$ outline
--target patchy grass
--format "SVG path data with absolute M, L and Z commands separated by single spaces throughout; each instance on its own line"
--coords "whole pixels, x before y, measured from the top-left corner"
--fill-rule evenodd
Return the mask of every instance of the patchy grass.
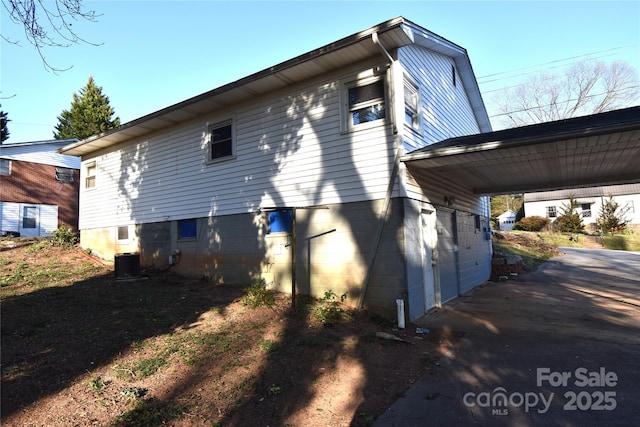
M 604 244 L 606 249 L 629 251 L 633 251 L 640 252 L 640 235 L 615 235 L 613 236 L 603 236 Z
M 493 243 L 494 251 L 498 251 L 506 254 L 522 256 L 523 261 L 523 265 L 525 272 L 535 270 L 543 263 L 559 253 L 556 242 L 558 238 L 557 236 L 551 237 L 549 233 L 543 233 L 519 231 L 512 231 L 510 232 L 495 232 L 493 239 Z
M 405 330 L 394 330 L 395 320 L 352 311 L 332 292 L 320 300 L 300 297 L 293 312 L 289 295 L 268 291 L 263 283 L 219 285 L 166 273 L 152 274 L 138 281 L 116 281 L 112 271 L 78 248 L 53 246 L 37 240 L 0 252 L 0 287 L 2 342 L 2 425 L 91 425 L 136 426 L 159 425 L 185 426 L 200 425 L 303 425 L 367 426 L 419 377 L 442 369 L 435 363 L 462 337 L 460 332 L 434 329 L 427 335 L 418 335 L 409 324 Z M 377 331 L 399 335 L 405 342 L 378 339 Z

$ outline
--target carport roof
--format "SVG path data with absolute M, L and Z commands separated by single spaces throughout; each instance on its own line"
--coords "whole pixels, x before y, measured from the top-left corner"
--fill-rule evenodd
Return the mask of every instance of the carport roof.
M 640 106 L 581 117 L 474 135 L 452 138 L 406 154 L 401 158 L 418 182 L 425 171 L 468 188 L 476 194 L 505 194 L 640 182 Z

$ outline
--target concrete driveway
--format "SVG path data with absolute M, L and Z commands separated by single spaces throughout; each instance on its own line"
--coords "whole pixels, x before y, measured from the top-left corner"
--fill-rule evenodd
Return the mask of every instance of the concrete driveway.
M 564 253 L 547 262 L 536 272 L 511 281 L 484 284 L 416 322 L 422 327 L 446 327 L 466 333 L 450 354 L 440 360 L 440 370 L 423 378 L 375 422 L 373 426 L 457 426 L 474 425 L 497 426 L 616 426 L 640 425 L 640 253 L 587 249 L 560 248 Z

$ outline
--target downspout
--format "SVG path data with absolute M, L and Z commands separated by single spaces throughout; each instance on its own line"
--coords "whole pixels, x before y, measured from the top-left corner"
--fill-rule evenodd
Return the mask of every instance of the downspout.
M 391 72 L 389 88 L 389 101 L 391 121 L 394 137 L 395 150 L 393 168 L 390 175 L 390 179 L 382 208 L 380 212 L 378 225 L 369 259 L 365 277 L 361 288 L 362 290 L 357 307 L 358 311 L 362 309 L 371 277 L 384 226 L 388 219 L 390 203 L 400 166 L 400 159 L 402 146 L 400 136 L 397 125 L 397 119 L 395 116 L 395 77 L 394 68 L 398 64 L 380 42 L 377 32 L 372 33 L 372 40 L 380 49 L 383 54 L 389 61 L 390 68 Z

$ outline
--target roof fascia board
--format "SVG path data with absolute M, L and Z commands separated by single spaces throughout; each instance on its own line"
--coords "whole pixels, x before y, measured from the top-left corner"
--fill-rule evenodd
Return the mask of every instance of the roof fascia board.
M 373 33 L 383 33 L 401 26 L 406 20 L 402 17 L 396 17 L 368 29 L 346 37 L 309 52 L 230 83 L 167 107 L 133 120 L 113 129 L 70 144 L 62 148 L 61 152 L 71 151 L 79 147 L 105 137 L 136 126 L 153 119 L 162 117 L 175 111 L 235 89 L 240 88 L 248 84 L 273 75 L 316 58 L 355 44 L 371 37 Z
M 36 141 L 26 142 L 10 143 L 6 143 L 0 144 L 0 148 L 22 147 L 26 146 L 47 145 L 47 144 L 52 145 L 66 145 L 79 140 L 76 138 L 72 138 L 70 139 L 50 140 Z

